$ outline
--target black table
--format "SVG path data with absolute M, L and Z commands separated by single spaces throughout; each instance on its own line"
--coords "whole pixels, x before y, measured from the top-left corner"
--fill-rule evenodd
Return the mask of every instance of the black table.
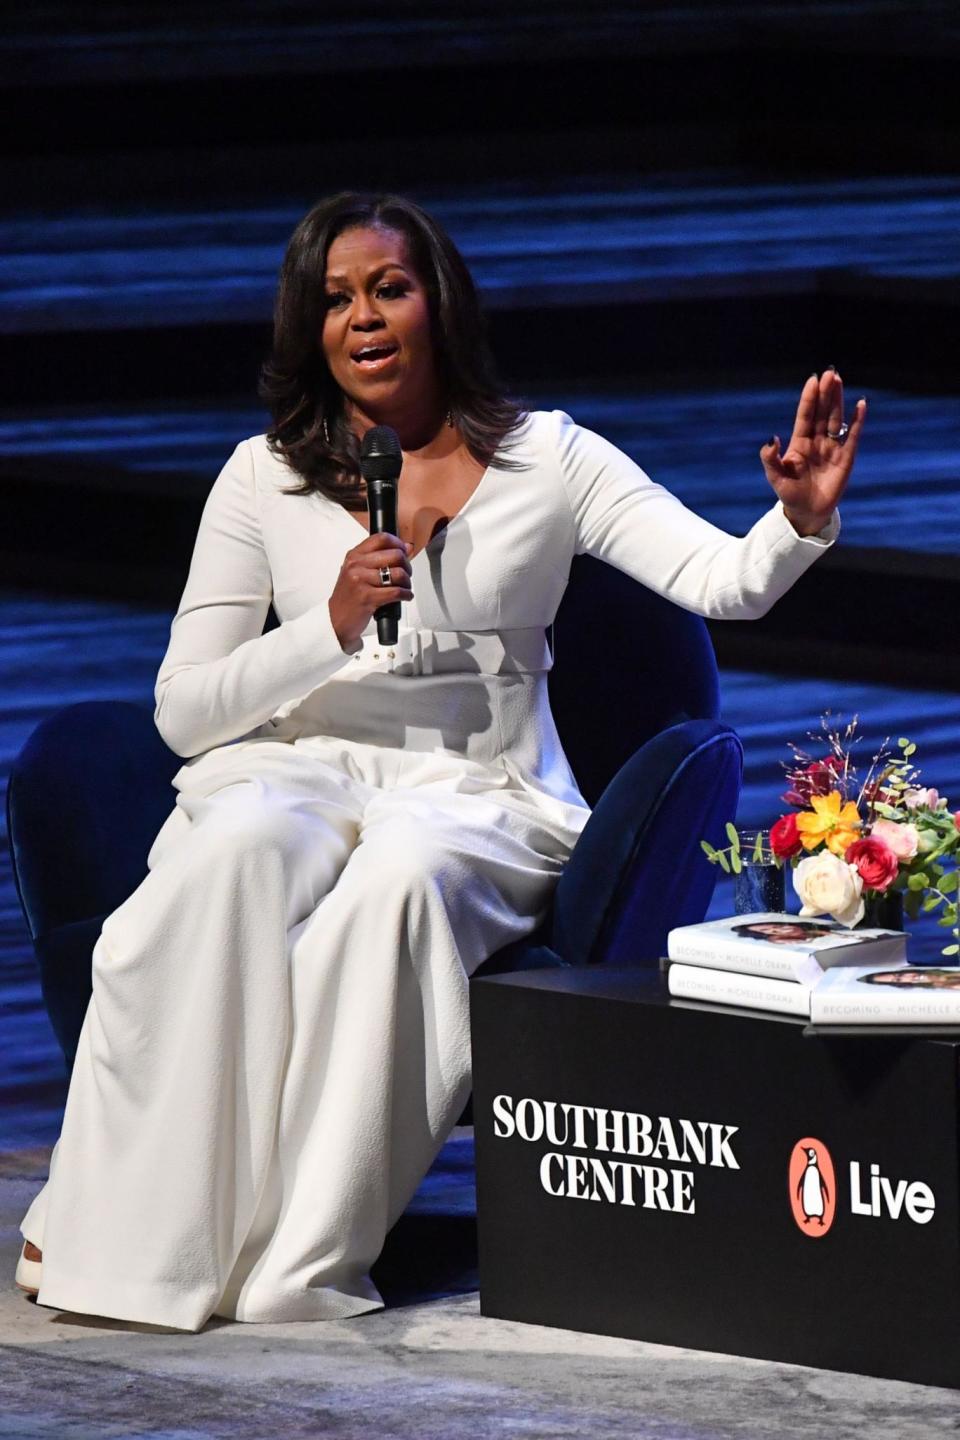
M 810 1036 L 803 1020 L 670 999 L 659 971 L 594 967 L 495 975 L 471 981 L 481 1311 L 485 1315 L 677 1345 L 960 1387 L 960 1255 L 957 1074 L 960 1035 Z

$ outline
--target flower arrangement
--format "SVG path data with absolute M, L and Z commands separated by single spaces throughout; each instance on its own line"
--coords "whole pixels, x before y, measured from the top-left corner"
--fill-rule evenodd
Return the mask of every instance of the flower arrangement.
M 913 761 L 917 745 L 902 737 L 893 751 L 885 740 L 860 778 L 853 751 L 861 742 L 858 716 L 842 727 L 833 722 L 829 711 L 821 719 L 821 734 L 808 737 L 823 744 L 826 752 L 816 757 L 790 742 L 793 760 L 784 763 L 789 787 L 782 798 L 793 807 L 770 827 L 769 848 L 776 860 L 793 866 L 793 886 L 802 903 L 801 917 L 829 914 L 843 925 L 856 926 L 882 896 L 901 894 L 905 914 L 911 918 L 940 909 L 937 924 L 954 932 L 942 954 L 955 957 L 960 951 L 957 896 L 960 847 L 960 811 L 951 814 L 946 799 L 920 783 L 920 773 Z M 740 856 L 718 851 L 704 842 L 707 857 L 728 869 L 739 868 Z

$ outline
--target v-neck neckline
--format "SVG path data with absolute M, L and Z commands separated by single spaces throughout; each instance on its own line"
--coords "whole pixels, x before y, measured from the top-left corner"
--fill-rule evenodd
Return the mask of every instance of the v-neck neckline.
M 434 534 L 421 549 L 411 553 L 409 558 L 413 561 L 430 549 L 432 545 L 446 535 L 454 524 L 458 521 L 471 506 L 479 492 L 484 486 L 493 468 L 492 462 L 486 467 L 476 485 L 464 502 L 453 516 L 449 517 L 445 526 Z M 337 505 L 356 527 L 362 531 L 364 535 L 369 535 L 369 531 L 356 517 L 352 512 L 337 502 L 333 502 Z M 499 451 L 495 452 L 494 459 Z

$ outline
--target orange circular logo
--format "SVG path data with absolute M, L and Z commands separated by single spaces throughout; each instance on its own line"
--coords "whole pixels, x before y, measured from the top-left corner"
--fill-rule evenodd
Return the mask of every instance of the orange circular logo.
M 836 1179 L 834 1165 L 829 1151 L 823 1142 L 811 1137 L 805 1137 L 795 1144 L 790 1157 L 788 1186 L 792 1215 L 799 1229 L 810 1238 L 820 1238 L 826 1235 L 832 1226 L 836 1210 Z

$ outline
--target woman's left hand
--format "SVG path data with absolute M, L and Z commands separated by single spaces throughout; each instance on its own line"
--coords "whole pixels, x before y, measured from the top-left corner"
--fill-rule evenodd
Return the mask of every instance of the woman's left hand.
M 801 535 L 817 534 L 827 524 L 847 484 L 866 414 L 866 399 L 858 400 L 852 421 L 844 439 L 832 438 L 843 434 L 843 386 L 839 374 L 830 368 L 819 379 L 814 373 L 803 386 L 790 443 L 781 455 L 779 437 L 775 436 L 760 449 L 760 457 L 767 479 L 777 494 L 794 529 Z

